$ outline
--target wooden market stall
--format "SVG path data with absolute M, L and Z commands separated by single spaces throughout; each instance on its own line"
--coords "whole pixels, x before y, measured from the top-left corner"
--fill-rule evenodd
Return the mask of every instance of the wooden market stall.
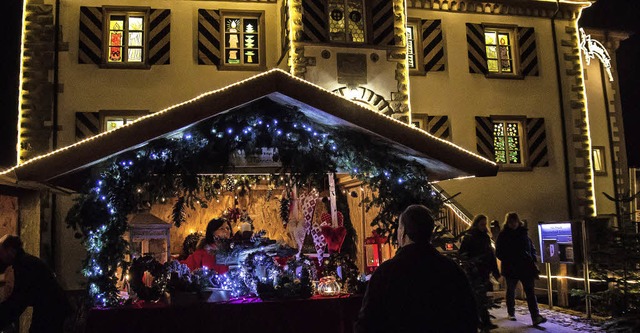
M 278 70 L 267 72 L 154 113 L 116 130 L 104 133 L 29 161 L 1 174 L 20 183 L 35 183 L 81 195 L 75 215 L 84 217 L 68 223 L 80 232 L 87 250 L 87 266 L 83 270 L 93 302 L 100 307 L 113 307 L 121 303 L 111 277 L 122 274 L 119 267 L 124 258 L 124 231 L 140 203 L 151 204 L 149 214 L 159 231 L 167 229 L 158 219 L 173 223 L 169 234 L 163 235 L 170 253 L 178 256 L 188 235 L 203 231 L 211 217 L 224 216 L 231 221 L 234 232 L 244 230 L 263 231 L 262 238 L 305 252 L 313 252 L 321 259 L 332 245 L 321 225 L 329 228 L 328 232 L 344 226 L 348 231 L 334 252 L 350 252 L 361 273 L 367 266 L 365 240 L 374 228 L 389 231 L 394 211 L 389 209 L 390 203 L 437 203 L 436 195 L 428 182 L 463 177 L 495 176 L 498 168 L 494 163 L 441 139 Z M 232 318 L 234 311 L 264 313 L 294 306 L 307 307 L 312 314 L 320 308 L 338 310 L 338 324 L 347 332 L 360 300 L 345 296 L 331 300 L 309 300 L 291 303 L 241 301 L 196 307 L 191 313 L 228 312 Z M 91 331 L 114 321 L 126 329 L 123 317 L 133 326 L 138 313 L 168 320 L 167 324 L 185 311 L 156 305 L 137 313 L 135 308 L 93 310 L 89 316 Z M 369 210 L 364 207 L 371 201 L 378 204 Z M 239 331 L 245 325 L 228 325 Z M 283 333 L 298 330 L 283 327 Z M 70 255 L 61 251 L 57 256 Z

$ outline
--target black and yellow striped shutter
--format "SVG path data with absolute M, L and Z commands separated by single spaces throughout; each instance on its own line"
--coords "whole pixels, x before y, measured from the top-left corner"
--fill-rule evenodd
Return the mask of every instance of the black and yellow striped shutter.
M 78 60 L 79 64 L 100 64 L 102 60 L 103 18 L 103 12 L 101 7 L 80 7 L 79 39 Z
M 492 161 L 495 161 L 494 143 L 493 127 L 493 123 L 490 117 L 485 117 L 475 116 L 476 126 L 477 151 L 480 155 Z
M 431 134 L 441 139 L 447 140 L 451 141 L 451 133 L 450 124 L 448 116 L 427 116 L 427 131 Z
M 76 142 L 93 136 L 99 134 L 101 129 L 100 122 L 99 112 L 76 112 L 75 131 Z
M 421 23 L 424 69 L 426 72 L 431 71 L 445 71 L 444 45 L 441 24 L 441 20 L 422 20 Z
M 372 31 L 372 37 L 370 40 L 372 44 L 384 46 L 395 45 L 394 26 L 394 22 L 395 18 L 393 8 L 393 1 L 387 0 L 374 0 L 370 2 L 370 6 Z
M 517 30 L 519 51 L 521 72 L 524 76 L 539 76 L 538 60 L 537 55 L 535 33 L 534 28 L 530 27 L 519 27 Z
M 315 42 L 326 42 L 329 40 L 328 35 L 329 30 L 328 13 L 328 5 L 327 1 L 321 0 L 302 0 L 302 6 L 303 10 L 302 17 L 302 21 L 303 29 L 300 35 L 300 41 Z
M 476 74 L 486 74 L 488 70 L 487 69 L 486 54 L 484 38 L 484 30 L 481 24 L 466 23 L 467 38 L 468 52 L 469 72 Z
M 198 9 L 198 64 L 205 65 L 219 65 L 221 57 L 221 46 L 220 39 L 221 35 L 220 28 L 220 14 L 219 10 L 214 10 Z
M 168 9 L 151 9 L 149 15 L 149 65 L 163 65 L 170 64 L 170 23 L 171 11 Z
M 545 128 L 544 118 L 527 118 L 527 122 L 526 126 L 527 130 L 527 141 L 529 156 L 529 166 L 534 167 L 545 167 L 549 166 L 548 150 L 547 146 Z

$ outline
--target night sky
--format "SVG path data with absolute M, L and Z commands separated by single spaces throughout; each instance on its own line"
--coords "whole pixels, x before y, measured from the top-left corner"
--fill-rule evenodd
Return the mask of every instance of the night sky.
M 640 168 L 640 0 L 599 0 L 595 5 L 584 11 L 580 24 L 585 27 L 606 28 L 636 33 L 622 43 L 617 53 L 618 63 L 612 65 L 618 73 L 621 90 L 629 164 Z M 4 0 L 0 6 L 0 21 L 3 27 L 0 37 L 0 43 L 3 57 L 0 63 L 0 76 L 2 80 L 2 90 L 0 94 L 0 168 L 13 165 L 16 161 L 15 147 L 16 143 L 17 102 L 18 98 L 17 85 L 19 69 L 20 38 L 22 1 L 16 0 Z

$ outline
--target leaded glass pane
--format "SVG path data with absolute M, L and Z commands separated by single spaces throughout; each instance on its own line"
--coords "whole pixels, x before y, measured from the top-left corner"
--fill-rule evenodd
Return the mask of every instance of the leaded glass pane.
M 362 0 L 348 0 L 348 19 L 349 41 L 359 43 L 365 43 L 365 38 L 364 13 Z
M 121 62 L 122 60 L 122 48 L 120 47 L 110 47 L 109 50 L 109 56 L 108 60 L 111 62 Z
M 129 48 L 128 51 L 128 61 L 131 62 L 141 62 L 142 60 L 142 49 L 140 48 Z
M 109 45 L 112 46 L 122 46 L 122 31 L 111 31 L 110 34 Z
M 329 22 L 330 34 L 330 41 L 346 41 L 345 34 L 345 5 L 344 0 L 331 0 L 329 4 L 329 14 L 330 18 Z
M 129 46 L 142 46 L 142 36 L 143 36 L 142 32 L 130 32 L 129 35 Z
M 124 120 L 122 119 L 119 119 L 115 120 L 107 120 L 106 129 L 108 131 L 121 127 L 124 125 Z
M 111 16 L 111 19 L 109 23 L 109 29 L 112 30 L 123 30 L 124 28 L 124 16 Z
M 496 149 L 495 156 L 495 161 L 498 163 L 507 163 L 506 156 L 506 152 L 504 151 L 497 151 Z
M 142 31 L 143 29 L 143 17 L 130 17 L 129 20 L 129 30 L 132 31 Z
M 499 72 L 498 63 L 498 61 L 496 60 L 488 60 L 487 63 L 489 72 Z
M 501 60 L 501 64 L 502 72 L 507 73 L 511 73 L 512 71 L 512 62 L 509 60 Z
M 487 58 L 492 59 L 497 59 L 498 57 L 496 49 L 496 46 L 487 46 L 486 48 Z
M 503 33 L 499 33 L 501 34 L 498 34 L 499 41 L 499 45 L 506 46 L 510 45 L 509 36 L 510 35 Z
M 488 45 L 496 45 L 496 32 L 486 32 L 484 33 L 485 37 L 485 44 Z

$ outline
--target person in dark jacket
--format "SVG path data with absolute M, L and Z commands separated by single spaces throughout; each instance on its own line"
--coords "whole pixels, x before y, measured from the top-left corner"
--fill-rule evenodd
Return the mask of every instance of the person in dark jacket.
M 501 268 L 502 274 L 506 279 L 507 284 L 506 297 L 506 302 L 509 320 L 515 320 L 515 291 L 518 281 L 521 282 L 525 293 L 533 325 L 538 325 L 547 321 L 540 315 L 534 289 L 534 281 L 538 278 L 539 272 L 536 265 L 536 252 L 532 242 L 528 235 L 527 230 L 523 225 L 517 213 L 511 212 L 506 214 L 505 219 L 505 223 L 496 243 L 496 255 L 501 261 Z
M 478 318 L 473 292 L 464 273 L 456 263 L 440 254 L 430 243 L 434 225 L 434 221 L 426 207 L 419 205 L 411 205 L 401 215 L 397 233 L 399 249 L 393 258 L 384 262 L 372 275 L 364 297 L 358 320 L 354 328 L 355 332 L 394 332 L 398 333 L 411 332 L 477 332 Z
M 57 282 L 54 274 L 43 261 L 36 257 L 26 253 L 23 249 L 21 240 L 17 236 L 5 235 L 0 240 L 0 273 L 4 272 L 9 266 L 13 267 L 15 283 L 12 292 L 7 299 L 0 304 L 0 330 L 15 322 L 24 311 L 27 306 L 33 306 L 32 320 L 29 332 L 33 333 L 48 332 L 62 332 L 65 318 L 69 311 L 69 305 L 62 289 Z
M 489 300 L 485 294 L 491 290 L 490 273 L 497 279 L 500 277 L 494 252 L 491 243 L 491 239 L 488 233 L 487 217 L 481 214 L 474 217 L 472 224 L 466 232 L 462 240 L 459 252 L 463 260 L 467 261 L 469 268 L 467 272 L 471 281 L 472 286 L 476 294 L 477 307 L 480 318 L 480 328 L 484 331 L 497 328 L 497 325 L 491 323 L 489 311 Z

